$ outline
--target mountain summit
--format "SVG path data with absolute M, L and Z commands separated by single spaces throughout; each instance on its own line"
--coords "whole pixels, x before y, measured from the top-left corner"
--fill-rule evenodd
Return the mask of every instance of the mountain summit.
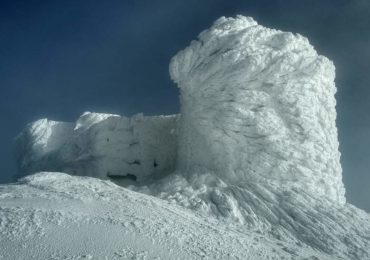
M 57 252 L 64 251 L 67 241 L 51 235 L 57 232 L 66 237 L 72 236 L 74 231 L 67 228 L 64 233 L 54 226 L 46 225 L 48 217 L 66 227 L 70 224 L 84 227 L 80 236 L 89 236 L 89 224 L 96 223 L 95 232 L 108 238 L 112 229 L 126 232 L 121 239 L 140 241 L 122 253 L 123 257 L 137 256 L 138 250 L 146 250 L 146 257 L 191 259 L 370 259 L 370 215 L 346 202 L 338 146 L 335 103 L 335 67 L 329 59 L 318 54 L 305 37 L 264 27 L 249 17 L 239 16 L 235 18 L 222 17 L 171 59 L 170 76 L 180 89 L 180 115 L 146 117 L 140 114 L 132 117 L 85 112 L 75 123 L 56 122 L 45 119 L 29 124 L 17 139 L 18 177 L 44 171 L 24 178 L 17 184 L 0 187 L 0 220 L 12 216 L 24 227 L 13 232 L 9 228 L 13 225 L 0 225 L 0 234 L 13 239 L 5 247 L 27 252 L 16 246 L 25 232 L 49 236 L 59 243 L 47 245 Z M 112 250 L 126 248 L 129 243 L 116 244 L 121 235 L 115 234 L 103 254 L 111 260 Z M 83 251 L 94 252 L 99 259 L 103 259 L 100 253 L 93 250 L 93 244 L 73 248 L 75 255 Z M 19 214 L 28 217 L 40 214 L 40 219 L 35 227 L 35 220 L 23 222 Z M 52 252 L 48 249 L 40 253 L 46 259 Z M 169 243 L 177 250 L 167 252 Z M 69 213 L 83 207 L 82 212 Z M 0 243 L 0 253 L 5 250 Z M 52 172 L 64 172 L 74 176 Z

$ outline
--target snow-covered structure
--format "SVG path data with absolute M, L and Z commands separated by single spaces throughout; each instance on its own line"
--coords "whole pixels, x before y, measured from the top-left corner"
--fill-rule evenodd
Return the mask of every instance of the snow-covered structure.
M 130 118 L 107 114 L 85 113 L 74 123 L 64 123 L 42 119 L 31 124 L 16 138 L 19 175 L 26 175 L 40 171 L 58 171 L 107 179 L 119 176 L 143 181 L 123 183 L 131 189 L 154 196 L 197 212 L 213 225 L 227 226 L 227 230 L 237 231 L 238 235 L 261 234 L 279 245 L 288 244 L 322 253 L 331 259 L 370 259 L 370 216 L 345 201 L 338 147 L 335 104 L 334 65 L 330 60 L 318 54 L 303 36 L 266 28 L 258 24 L 251 18 L 240 16 L 234 18 L 219 18 L 211 28 L 201 33 L 197 39 L 173 58 L 170 65 L 170 76 L 179 85 L 181 104 L 180 115 L 146 117 L 139 115 Z M 67 193 L 76 192 L 70 183 L 76 182 L 81 188 L 79 192 L 89 191 L 88 197 L 92 197 L 90 187 L 106 187 L 114 184 L 97 180 L 86 180 L 76 177 L 60 177 L 56 174 L 44 173 L 46 181 L 40 174 L 23 179 L 23 184 L 38 187 L 41 191 L 38 196 L 44 197 L 45 185 L 59 186 L 53 191 Z M 298 256 L 298 250 L 283 246 L 282 251 L 288 252 L 292 259 L 304 259 Z M 131 202 L 118 192 L 119 202 Z M 145 201 L 157 201 L 134 192 L 137 197 L 144 196 Z M 102 199 L 112 202 L 116 200 L 104 195 Z M 262 258 L 280 258 L 276 256 L 258 255 Z M 307 259 L 318 259 L 311 255 L 307 255 Z M 181 228 L 181 233 L 186 233 L 188 229 Z M 226 247 L 237 240 L 230 240 Z M 205 246 L 212 251 L 214 247 Z M 249 254 L 247 249 L 242 255 Z
M 58 171 L 65 172 L 75 175 L 91 176 L 103 179 L 108 178 L 127 177 L 131 179 L 141 179 L 149 177 L 157 178 L 174 170 L 176 159 L 176 116 L 144 116 L 140 113 L 130 118 L 109 114 L 92 113 L 86 112 L 74 123 L 59 122 L 43 119 L 29 124 L 26 129 L 16 138 L 18 167 L 18 174 L 22 176 L 41 171 Z
M 332 62 L 325 57 L 317 54 L 306 38 L 300 35 L 269 29 L 257 24 L 252 18 L 240 16 L 236 18 L 219 18 L 211 28 L 201 33 L 197 39 L 173 58 L 170 65 L 170 74 L 181 90 L 181 118 L 179 124 L 178 168 L 183 172 L 191 174 L 200 169 L 214 172 L 225 181 L 237 184 L 245 182 L 252 183 L 269 183 L 291 189 L 300 189 L 317 196 L 324 196 L 343 205 L 345 201 L 337 139 L 335 100 L 334 95 L 336 91 L 334 83 L 335 69 Z
M 33 172 L 57 170 L 80 175 L 87 175 L 102 178 L 109 176 L 130 176 L 134 178 L 168 173 L 176 169 L 186 176 L 201 171 L 214 173 L 224 181 L 231 184 L 250 183 L 268 183 L 289 189 L 299 189 L 316 196 L 323 196 L 342 205 L 345 201 L 337 139 L 335 102 L 334 67 L 331 61 L 317 53 L 305 37 L 263 27 L 250 18 L 239 16 L 235 18 L 219 18 L 210 29 L 200 33 L 198 40 L 193 42 L 173 58 L 170 65 L 170 74 L 181 90 L 181 114 L 177 128 L 175 116 L 144 117 L 139 115 L 132 118 L 120 117 L 116 115 L 91 113 L 84 114 L 75 124 L 56 122 L 43 119 L 29 125 L 17 140 L 18 161 L 20 176 Z

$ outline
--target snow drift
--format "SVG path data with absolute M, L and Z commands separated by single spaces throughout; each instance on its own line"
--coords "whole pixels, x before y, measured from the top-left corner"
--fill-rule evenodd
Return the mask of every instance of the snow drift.
M 257 24 L 252 18 L 238 16 L 234 18 L 221 18 L 187 47 L 173 58 L 170 65 L 170 75 L 180 88 L 181 112 L 178 116 L 138 117 L 128 118 L 114 115 L 87 113 L 74 124 L 42 120 L 29 125 L 17 139 L 19 173 L 23 175 L 39 171 L 61 171 L 74 174 L 106 178 L 110 176 L 134 176 L 138 181 L 125 186 L 133 190 L 152 195 L 197 212 L 206 219 L 215 219 L 242 233 L 256 232 L 276 241 L 310 248 L 336 259 L 370 259 L 370 216 L 345 201 L 337 139 L 335 102 L 334 65 L 330 60 L 318 54 L 303 36 L 269 29 Z M 293 259 L 297 256 L 290 252 Z

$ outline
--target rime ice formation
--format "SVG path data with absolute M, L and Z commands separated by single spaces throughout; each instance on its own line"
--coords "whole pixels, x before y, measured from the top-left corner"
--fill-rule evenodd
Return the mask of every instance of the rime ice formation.
M 316 196 L 322 196 L 341 204 L 345 203 L 337 139 L 335 102 L 334 67 L 331 61 L 318 54 L 305 37 L 263 27 L 250 18 L 239 16 L 235 18 L 219 18 L 211 28 L 201 33 L 198 39 L 172 59 L 170 66 L 170 74 L 181 90 L 181 114 L 177 136 L 170 133 L 175 131 L 175 117 L 122 118 L 116 115 L 89 113 L 84 115 L 74 124 L 40 120 L 29 126 L 18 139 L 19 167 L 22 174 L 31 172 L 56 170 L 104 178 L 108 175 L 126 175 L 139 177 L 173 171 L 176 160 L 177 169 L 186 175 L 201 171 L 212 172 L 228 183 L 268 183 L 289 189 L 299 189 Z
M 149 176 L 156 177 L 173 171 L 176 158 L 176 116 L 161 116 L 145 117 L 140 114 L 130 118 L 108 114 L 88 113 L 82 115 L 75 124 L 71 123 L 58 122 L 42 119 L 30 124 L 18 137 L 16 141 L 18 156 L 19 175 L 25 175 L 41 171 L 61 171 L 76 175 L 81 175 L 97 177 L 102 179 L 127 176 L 132 179 L 142 179 Z
M 258 24 L 251 18 L 239 16 L 235 18 L 221 18 L 209 29 L 200 34 L 197 41 L 193 41 L 190 46 L 178 53 L 172 60 L 170 66 L 171 77 L 179 86 L 181 93 L 181 116 L 179 130 L 178 168 L 192 175 L 195 168 L 203 168 L 207 171 L 212 171 L 224 180 L 235 184 L 243 182 L 253 183 L 270 182 L 277 185 L 307 191 L 314 195 L 323 196 L 343 204 L 345 201 L 337 139 L 335 102 L 334 67 L 331 61 L 319 55 L 303 36 L 266 28 Z
M 127 176 L 138 181 L 118 182 L 131 189 L 167 200 L 172 205 L 138 193 L 128 193 L 127 188 L 117 192 L 110 182 L 46 173 L 24 178 L 20 185 L 8 188 L 0 197 L 6 203 L 14 203 L 13 194 L 25 189 L 26 199 L 51 197 L 46 186 L 63 197 L 79 192 L 74 198 L 78 201 L 93 197 L 96 202 L 103 199 L 107 207 L 93 202 L 93 207 L 109 217 L 107 222 L 121 223 L 115 214 L 130 214 L 122 219 L 132 218 L 132 214 L 138 214 L 144 221 L 140 225 L 153 227 L 151 235 L 169 225 L 155 222 L 151 210 L 158 212 L 158 204 L 171 224 L 169 229 L 181 238 L 172 240 L 180 250 L 184 243 L 193 257 L 181 255 L 174 258 L 187 259 L 204 257 L 201 252 L 208 252 L 209 259 L 242 259 L 284 259 L 287 253 L 289 259 L 370 259 L 370 215 L 345 202 L 338 148 L 335 103 L 334 66 L 327 58 L 318 55 L 305 37 L 262 27 L 251 18 L 239 16 L 235 18 L 219 18 L 210 29 L 201 33 L 196 41 L 173 58 L 170 65 L 171 78 L 178 84 L 181 94 L 181 113 L 177 116 L 145 117 L 141 115 L 130 118 L 107 114 L 85 113 L 74 123 L 62 123 L 43 119 L 29 125 L 17 138 L 18 163 L 20 176 L 40 171 L 60 171 L 103 178 L 118 176 Z M 228 249 L 212 256 L 221 240 L 216 234 L 204 236 L 208 231 L 195 232 L 191 225 L 185 226 L 172 223 L 192 223 L 196 226 L 201 223 L 197 216 L 206 221 L 200 226 L 218 226 L 222 237 L 237 233 L 238 238 L 221 242 Z M 276 245 L 281 246 L 278 252 L 267 254 L 265 249 L 254 255 L 254 245 L 244 246 L 244 238 L 259 234 Z M 117 201 L 129 207 L 120 212 Z M 307 248 L 318 254 L 303 256 Z M 133 209 L 132 201 L 138 202 L 139 210 Z M 95 223 L 107 225 L 105 221 L 94 219 Z M 211 240 L 192 240 L 197 236 Z M 177 206 L 190 209 L 179 212 Z M 180 234 L 193 234 L 185 239 Z M 5 228 L 5 235 L 14 234 Z M 159 237 L 165 241 L 166 232 Z M 192 216 L 183 219 L 178 216 Z M 34 208 L 40 204 L 36 200 Z

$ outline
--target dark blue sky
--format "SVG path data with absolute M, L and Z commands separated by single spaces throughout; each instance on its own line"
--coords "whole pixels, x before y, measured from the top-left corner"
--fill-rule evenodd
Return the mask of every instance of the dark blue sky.
M 320 53 L 333 60 L 337 69 L 337 112 L 342 166 L 348 201 L 370 212 L 370 8 L 370 0 L 302 0 L 298 1 L 282 0 L 185 0 L 133 0 L 91 1 L 87 0 L 39 1 L 2 1 L 0 3 L 0 114 L 1 118 L 0 137 L 0 182 L 8 182 L 15 171 L 13 152 L 13 138 L 28 122 L 44 117 L 59 120 L 74 121 L 83 111 L 109 112 L 130 115 L 139 112 L 147 114 L 164 114 L 175 113 L 179 111 L 178 91 L 168 76 L 168 64 L 171 57 L 179 50 L 183 48 L 203 30 L 210 26 L 214 20 L 221 16 L 234 16 L 238 14 L 253 16 L 260 24 L 305 35 Z

